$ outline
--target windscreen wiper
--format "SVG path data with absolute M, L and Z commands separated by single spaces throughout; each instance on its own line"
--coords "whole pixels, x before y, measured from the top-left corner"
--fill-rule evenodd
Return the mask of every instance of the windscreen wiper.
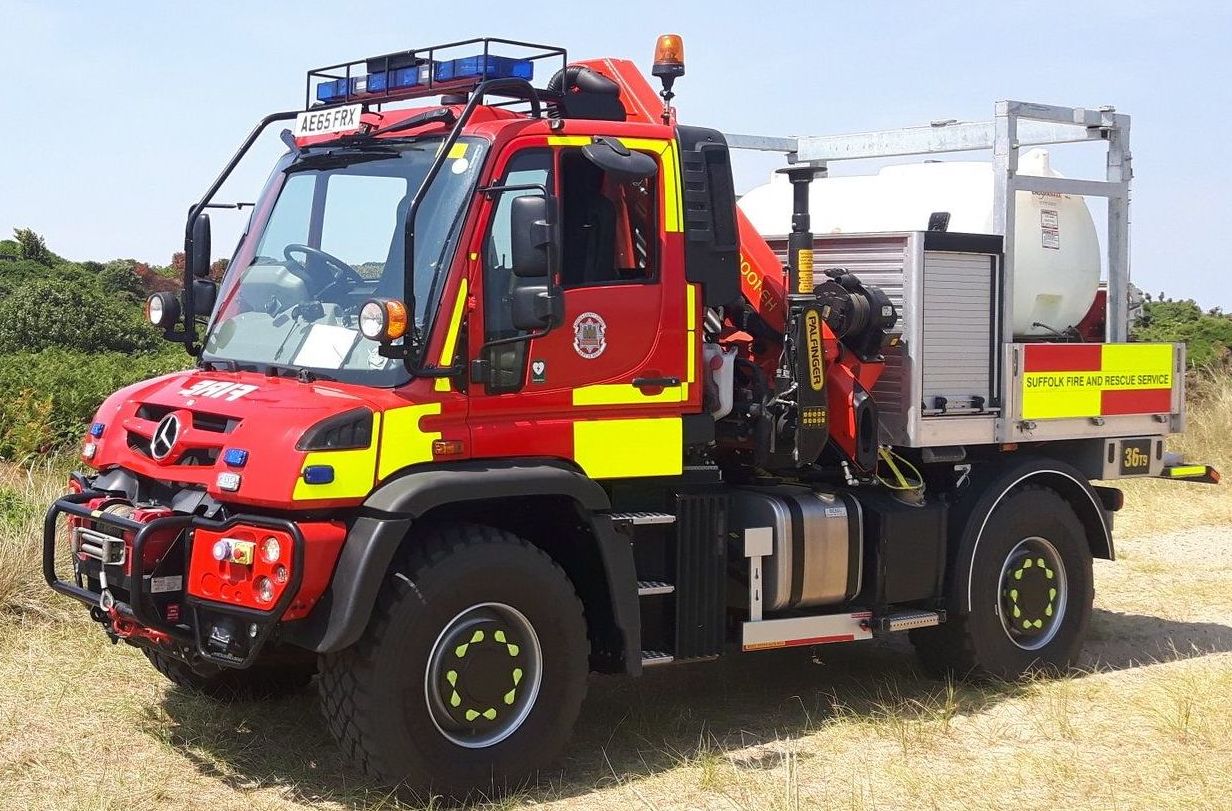
M 268 363 L 266 367 L 266 374 L 271 377 L 292 377 L 303 383 L 309 383 L 317 381 L 337 381 L 334 377 L 303 367 L 291 365 Z
M 442 107 L 412 116 L 404 120 L 367 133 L 367 137 L 373 137 L 384 134 L 403 131 L 430 124 L 435 123 L 451 126 L 456 122 L 456 116 L 450 108 Z
M 349 146 L 318 153 L 309 154 L 302 157 L 286 169 L 287 173 L 305 170 L 312 170 L 344 167 L 358 163 L 396 158 L 401 154 L 399 150 L 382 147 L 361 147 Z

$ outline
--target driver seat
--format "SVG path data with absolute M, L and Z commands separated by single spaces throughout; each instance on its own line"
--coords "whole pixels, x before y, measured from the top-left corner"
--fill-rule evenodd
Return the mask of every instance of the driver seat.
M 408 193 L 399 203 L 396 209 L 395 222 L 389 252 L 379 281 L 373 293 L 378 297 L 403 299 L 403 274 L 405 243 L 405 225 L 411 201 L 412 195 Z

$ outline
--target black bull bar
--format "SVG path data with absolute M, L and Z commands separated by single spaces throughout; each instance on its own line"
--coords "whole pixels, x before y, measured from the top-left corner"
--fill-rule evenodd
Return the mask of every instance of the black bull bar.
M 102 607 L 102 593 L 85 588 L 75 576 L 73 581 L 60 579 L 56 571 L 57 525 L 61 516 L 74 516 L 118 531 L 132 533 L 128 556 L 134 573 L 127 579 L 129 598 L 127 602 L 116 600 L 111 604 L 119 615 L 144 627 L 162 632 L 180 643 L 194 645 L 200 655 L 217 663 L 233 667 L 250 665 L 260 645 L 254 645 L 251 653 L 242 664 L 215 655 L 205 648 L 199 622 L 190 628 L 166 622 L 154 608 L 152 593 L 147 593 L 147 580 L 142 571 L 145 546 L 152 537 L 170 531 L 183 536 L 184 578 L 181 587 L 186 603 L 194 609 L 201 608 L 264 626 L 257 642 L 263 642 L 298 594 L 303 578 L 305 543 L 302 533 L 292 520 L 240 513 L 219 522 L 192 514 L 178 514 L 141 522 L 122 516 L 91 509 L 85 504 L 90 500 L 113 495 L 102 491 L 87 490 L 60 497 L 50 506 L 44 518 L 42 567 L 45 580 L 52 590 L 94 608 Z M 228 530 L 238 525 L 263 527 L 286 532 L 292 539 L 291 576 L 278 601 L 268 609 L 254 609 L 206 600 L 187 594 L 187 581 L 192 548 L 192 529 Z

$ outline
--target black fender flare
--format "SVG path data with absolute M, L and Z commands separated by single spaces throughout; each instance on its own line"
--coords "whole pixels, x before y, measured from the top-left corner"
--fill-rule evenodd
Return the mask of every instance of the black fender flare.
M 414 466 L 379 486 L 364 502 L 361 513 L 350 528 L 328 587 L 308 618 L 286 625 L 281 639 L 323 654 L 342 650 L 357 641 L 365 629 L 388 568 L 414 522 L 434 508 L 460 502 L 547 495 L 568 497 L 577 504 L 580 515 L 589 519 L 606 573 L 615 622 L 624 636 L 626 667 L 640 667 L 640 609 L 637 599 L 635 571 L 631 544 L 611 527 L 609 496 L 600 485 L 566 463 L 548 459 L 515 459 L 472 461 Z
M 1069 503 L 1086 529 L 1088 542 L 1094 557 L 1112 560 L 1115 556 L 1112 535 L 1112 519 L 1103 497 L 1076 468 L 1054 459 L 1038 458 L 1025 458 L 1002 468 L 959 502 L 956 514 L 952 513 L 952 539 L 956 553 L 952 559 L 948 592 L 950 609 L 962 613 L 969 613 L 971 605 L 972 572 L 976 553 L 990 517 L 1007 495 L 1025 484 L 1036 484 L 1049 487 Z

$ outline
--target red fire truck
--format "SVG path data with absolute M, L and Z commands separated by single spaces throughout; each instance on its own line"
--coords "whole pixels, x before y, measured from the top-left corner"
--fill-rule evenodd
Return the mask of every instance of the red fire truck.
M 671 101 L 684 64 L 681 38 L 668 34 L 655 49 L 658 94 L 629 60 L 569 60 L 564 49 L 488 38 L 388 54 L 308 72 L 305 109 L 267 116 L 187 217 L 183 294 L 152 296 L 146 314 L 196 359 L 195 368 L 123 388 L 101 404 L 81 447 L 84 466 L 46 515 L 43 570 L 52 589 L 83 602 L 108 636 L 137 647 L 174 683 L 210 694 L 291 691 L 317 674 L 327 723 L 348 755 L 376 779 L 459 794 L 528 780 L 565 746 L 592 672 L 640 674 L 644 668 L 775 648 L 855 641 L 907 631 L 926 665 L 935 670 L 1010 678 L 1075 662 L 1092 611 L 1092 557 L 1113 558 L 1112 519 L 1122 492 L 1095 482 L 1143 475 L 1216 483 L 1217 472 L 1166 455 L 1164 437 L 1184 427 L 1184 346 L 1125 343 L 1125 219 L 1110 229 L 1107 341 L 1083 342 L 1063 329 L 1025 338 L 1012 330 L 1015 193 L 1106 194 L 1115 220 L 1128 200 L 1128 118 L 1117 113 L 1007 103 L 987 131 L 998 179 L 996 235 L 949 232 L 942 217 L 902 233 L 812 235 L 808 191 L 835 142 L 730 135 L 678 122 Z M 286 150 L 260 195 L 220 287 L 210 280 L 209 209 L 217 191 L 263 130 L 283 121 Z M 1109 181 L 1017 176 L 1017 121 L 1032 120 L 1109 146 Z M 758 233 L 736 204 L 730 158 L 733 147 L 786 151 L 794 210 L 777 234 Z M 866 139 L 843 154 L 874 155 L 888 140 Z M 932 149 L 948 130 L 923 127 Z

